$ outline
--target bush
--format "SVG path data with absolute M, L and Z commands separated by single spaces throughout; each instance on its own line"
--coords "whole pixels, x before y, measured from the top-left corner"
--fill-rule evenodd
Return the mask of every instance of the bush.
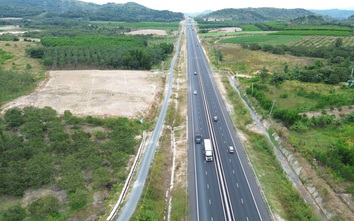
M 59 213 L 59 210 L 61 206 L 61 203 L 56 197 L 52 196 L 49 196 L 42 198 L 31 203 L 28 207 L 28 209 L 31 215 L 36 218 L 40 219 L 44 219 L 57 214 Z
M 71 208 L 71 209 L 76 210 L 80 209 L 85 207 L 87 203 L 87 199 L 88 195 L 87 191 L 83 190 L 78 190 L 74 193 L 69 195 L 69 203 L 68 203 Z
M 19 221 L 24 220 L 27 215 L 27 213 L 25 209 L 21 207 L 20 203 L 15 205 L 10 207 L 4 212 L 2 217 L 3 221 Z
M 298 110 L 290 109 L 277 109 L 273 111 L 273 117 L 280 120 L 284 123 L 285 126 L 290 127 L 296 122 L 302 118 L 299 114 L 299 112 Z

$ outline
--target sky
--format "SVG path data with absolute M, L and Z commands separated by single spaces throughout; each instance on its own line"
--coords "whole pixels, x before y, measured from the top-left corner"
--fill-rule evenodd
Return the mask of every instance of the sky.
M 134 2 L 152 9 L 159 10 L 168 10 L 170 11 L 187 13 L 194 12 L 202 12 L 206 10 L 212 10 L 214 11 L 227 8 L 236 8 L 259 7 L 266 7 L 285 8 L 290 9 L 294 8 L 313 9 L 347 9 L 354 10 L 354 2 L 351 0 L 193 0 L 126 0 L 82 0 L 80 1 L 90 2 L 98 4 L 104 4 L 109 2 L 118 3 Z

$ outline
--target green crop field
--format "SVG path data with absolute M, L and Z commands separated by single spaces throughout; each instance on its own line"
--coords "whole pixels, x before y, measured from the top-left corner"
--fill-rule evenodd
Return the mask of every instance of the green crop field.
M 216 37 L 233 36 L 241 37 L 244 36 L 264 36 L 275 32 L 271 31 L 240 31 L 238 32 L 211 32 L 203 34 L 199 34 L 203 37 Z
M 224 39 L 220 41 L 220 43 L 224 43 L 241 44 L 250 44 L 254 43 L 261 44 L 265 44 L 278 45 L 287 44 L 290 42 L 296 41 L 302 38 L 304 36 L 286 35 L 260 35 L 258 36 L 245 36 L 233 38 Z
M 254 25 L 241 25 L 240 28 L 242 28 L 243 31 L 262 31 L 260 28 Z
M 273 34 L 280 35 L 311 35 L 328 36 L 350 36 L 350 32 L 346 31 L 327 30 L 283 30 Z
M 114 45 L 127 46 L 143 46 L 145 42 L 141 39 L 135 37 L 129 36 L 110 37 L 98 36 L 77 36 L 79 37 L 75 37 L 67 38 L 69 37 L 55 38 L 50 37 L 44 38 L 42 40 L 42 44 L 45 46 L 94 46 L 92 45 L 99 46 L 110 46 Z
M 306 46 L 315 47 L 328 46 L 332 46 L 335 44 L 336 40 L 339 37 L 329 36 L 306 36 L 304 37 L 292 42 L 289 42 L 288 45 L 293 46 Z M 343 41 L 343 46 L 354 46 L 354 37 L 352 36 L 348 37 L 341 37 Z
M 290 27 L 273 34 L 280 35 L 310 35 L 329 36 L 350 36 L 351 29 L 347 27 L 329 26 L 293 26 L 295 27 Z

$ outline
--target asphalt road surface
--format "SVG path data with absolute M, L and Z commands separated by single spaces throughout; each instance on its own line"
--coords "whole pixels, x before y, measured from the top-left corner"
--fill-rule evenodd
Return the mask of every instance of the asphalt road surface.
M 249 163 L 231 120 L 213 79 L 209 66 L 192 24 L 188 19 L 187 22 L 187 34 L 188 78 L 189 88 L 188 105 L 189 171 L 189 190 L 191 210 L 190 219 L 199 221 L 240 220 L 250 221 L 263 220 L 271 220 L 269 216 L 267 207 L 262 197 L 253 172 L 250 167 Z M 213 162 L 206 162 L 203 150 L 204 144 L 196 144 L 194 139 L 196 134 L 201 134 L 204 139 L 211 139 L 213 144 Z M 229 153 L 229 146 L 233 146 L 235 149 L 234 153 Z M 196 89 L 197 94 L 193 93 Z

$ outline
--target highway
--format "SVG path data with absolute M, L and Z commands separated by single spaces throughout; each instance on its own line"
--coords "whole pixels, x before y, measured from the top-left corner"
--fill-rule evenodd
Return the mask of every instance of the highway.
M 213 221 L 222 220 L 250 220 L 254 221 L 259 220 L 271 220 L 269 216 L 266 204 L 264 202 L 252 170 L 249 165 L 246 155 L 219 92 L 214 81 L 204 53 L 191 22 L 187 19 L 187 36 L 188 82 L 189 86 L 188 97 L 188 112 L 189 178 L 189 186 L 191 210 L 190 217 L 191 220 L 204 221 L 209 220 Z M 204 139 L 211 139 L 213 144 L 213 162 L 206 162 L 203 151 L 203 143 L 196 145 L 195 138 L 195 134 L 201 134 Z M 233 146 L 235 150 L 234 154 L 228 151 L 228 146 Z M 214 120 L 214 116 L 217 116 L 217 120 Z

